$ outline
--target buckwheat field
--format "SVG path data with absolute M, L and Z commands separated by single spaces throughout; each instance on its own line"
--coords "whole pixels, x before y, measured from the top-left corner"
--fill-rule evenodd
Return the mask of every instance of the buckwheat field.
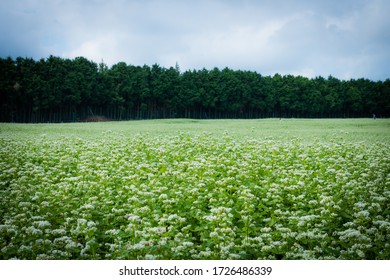
M 63 124 L 0 124 L 0 259 L 272 259 L 390 259 L 390 121 L 377 119 L 337 120 L 267 120 L 170 120 Z

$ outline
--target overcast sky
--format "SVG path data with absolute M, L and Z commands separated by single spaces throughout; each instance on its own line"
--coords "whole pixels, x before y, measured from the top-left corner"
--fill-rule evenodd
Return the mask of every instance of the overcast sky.
M 189 69 L 211 69 L 215 67 L 256 71 L 263 75 L 286 74 L 301 75 L 310 77 L 331 75 L 343 79 L 366 77 L 373 80 L 383 80 L 390 77 L 390 1 L 386 0 L 245 0 L 117 0 L 0 0 L 0 57 L 31 57 L 35 59 L 46 58 L 51 55 L 67 58 L 83 56 L 96 62 L 103 61 L 110 66 L 121 61 L 134 65 L 150 65 L 157 63 L 164 67 L 174 66 L 177 61 L 182 71 Z

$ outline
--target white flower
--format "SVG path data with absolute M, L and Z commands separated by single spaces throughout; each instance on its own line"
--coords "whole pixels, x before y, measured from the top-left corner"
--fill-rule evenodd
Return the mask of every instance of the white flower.
M 58 229 L 55 229 L 50 232 L 54 235 L 58 235 L 63 236 L 61 235 L 66 235 L 66 230 L 62 228 Z
M 168 199 L 168 198 L 167 194 L 161 194 L 159 197 L 160 200 L 163 200 Z
M 358 202 L 353 205 L 358 208 L 364 209 L 366 205 L 364 202 Z
M 36 228 L 32 226 L 31 226 L 26 229 L 26 233 L 33 235 L 41 236 L 44 233 L 41 230 Z
M 355 217 L 358 218 L 366 219 L 369 218 L 370 214 L 368 211 L 364 210 L 362 211 L 360 211 L 354 214 Z
M 136 250 L 139 249 L 137 250 L 142 249 L 146 246 L 142 243 L 137 243 L 133 245 L 132 248 Z
M 89 228 L 94 227 L 96 226 L 96 223 L 92 221 L 88 221 L 87 223 L 87 227 L 91 227 Z
M 112 229 L 105 231 L 106 236 L 107 235 L 111 235 L 115 236 L 119 234 L 120 232 L 120 230 L 118 229 Z
M 340 235 L 340 239 L 343 240 L 351 238 L 354 238 L 358 240 L 362 235 L 360 232 L 360 231 L 353 229 L 348 229 L 344 231 L 337 233 Z
M 155 260 L 157 257 L 155 255 L 147 254 L 145 256 L 145 260 Z
M 35 227 L 36 226 L 39 228 L 43 228 L 50 227 L 51 225 L 51 223 L 47 221 L 37 221 L 33 223 Z
M 202 217 L 206 220 L 211 221 L 217 221 L 220 219 L 216 216 L 210 215 Z
M 271 228 L 267 227 L 263 227 L 262 229 L 261 227 L 261 232 L 266 233 L 270 232 L 273 230 Z
M 88 224 L 87 223 L 87 220 L 83 218 L 79 218 L 78 220 L 77 218 L 77 224 L 84 225 Z

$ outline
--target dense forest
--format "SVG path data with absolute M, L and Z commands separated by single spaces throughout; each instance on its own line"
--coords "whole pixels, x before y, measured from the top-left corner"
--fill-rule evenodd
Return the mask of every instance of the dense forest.
M 263 76 L 257 72 L 215 68 L 211 70 L 189 70 L 182 73 L 177 65 L 168 69 L 155 64 L 151 66 L 135 66 L 120 62 L 109 68 L 102 62 L 98 64 L 83 57 L 68 59 L 52 56 L 46 59 L 35 60 L 30 58 L 0 58 L 0 122 L 70 122 L 87 120 L 97 116 L 112 120 L 168 118 L 263 118 L 267 117 L 324 118 L 373 117 L 390 117 L 390 80 L 374 81 L 363 79 L 340 80 L 331 76 L 326 78 L 318 77 L 310 79 L 300 76 L 285 75 Z

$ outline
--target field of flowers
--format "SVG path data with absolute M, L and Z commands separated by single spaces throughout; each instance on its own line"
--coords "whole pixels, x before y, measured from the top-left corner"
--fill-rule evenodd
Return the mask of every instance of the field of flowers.
M 136 122 L 29 125 L 0 123 L 0 259 L 303 259 L 390 259 L 390 120 L 293 120 L 209 121 L 173 120 Z

